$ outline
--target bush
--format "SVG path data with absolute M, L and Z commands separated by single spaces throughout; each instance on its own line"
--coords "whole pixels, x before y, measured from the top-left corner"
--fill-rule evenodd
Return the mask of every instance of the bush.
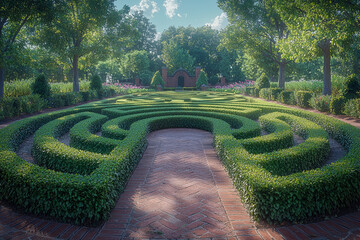
M 198 89 L 202 87 L 203 85 L 208 86 L 208 79 L 204 71 L 201 71 L 199 76 L 196 82 L 196 86 Z
M 270 88 L 262 88 L 261 90 L 260 88 L 259 97 L 267 100 L 271 100 Z
M 2 98 L 0 101 L 0 118 L 9 118 L 18 116 L 24 113 L 27 114 L 31 114 L 40 111 L 45 105 L 46 107 L 46 100 L 45 100 L 39 96 L 41 95 L 35 94 L 37 95 L 30 95 L 26 96 L 14 97 Z
M 284 91 L 284 89 L 280 88 L 270 88 L 270 99 L 274 101 L 278 101 L 279 99 L 280 93 Z
M 310 106 L 310 102 L 309 102 L 312 96 L 311 92 L 307 91 L 300 91 L 296 92 L 296 101 L 298 106 L 305 108 L 309 108 Z
M 346 102 L 345 106 L 344 107 L 344 112 L 345 114 L 353 117 L 360 118 L 360 98 L 356 99 L 352 99 Z
M 256 87 L 260 88 L 258 89 L 266 88 L 270 88 L 270 81 L 268 77 L 267 77 L 265 73 L 261 73 L 263 74 L 257 79 L 255 85 L 256 83 Z
M 284 103 L 285 104 L 295 105 L 296 103 L 295 99 L 295 95 L 293 91 L 282 91 L 280 94 L 280 102 Z
M 48 82 L 44 74 L 41 74 L 36 78 L 34 82 L 31 86 L 32 92 L 34 94 L 39 94 L 42 98 L 47 99 L 49 98 L 51 90 L 50 84 Z
M 164 87 L 165 83 L 159 71 L 158 71 L 153 75 L 150 85 L 152 88 L 156 88 L 158 85 L 162 85 L 160 86 Z
M 353 99 L 359 97 L 360 87 L 359 79 L 357 78 L 355 74 L 351 74 L 353 75 L 348 76 L 345 81 L 344 83 L 343 94 L 346 99 Z
M 317 97 L 315 96 L 310 99 L 310 106 L 313 108 L 322 112 L 330 112 L 330 108 L 331 96 L 322 96 L 322 95 Z
M 83 95 L 88 95 L 80 92 L 66 92 L 68 93 L 64 93 L 52 94 L 48 101 L 48 106 L 52 108 L 56 108 L 61 107 L 68 106 L 72 105 L 77 104 L 83 101 Z
M 344 107 L 346 102 L 346 98 L 344 96 L 340 95 L 336 96 L 331 98 L 330 107 L 330 112 L 337 115 L 343 113 Z
M 245 90 L 245 94 L 249 96 L 254 96 L 255 87 L 246 87 Z
M 119 97 L 117 102 L 107 101 L 40 115 L 18 121 L 0 130 L 0 200 L 8 201 L 24 211 L 53 217 L 61 221 L 72 222 L 89 225 L 99 223 L 107 219 L 127 181 L 146 148 L 148 133 L 160 129 L 177 127 L 198 128 L 212 133 L 216 152 L 226 167 L 250 214 L 256 220 L 263 220 L 271 223 L 300 222 L 338 214 L 339 210 L 357 207 L 360 197 L 360 129 L 326 116 L 297 109 L 292 109 L 257 99 L 251 102 L 240 95 L 191 92 L 162 92 L 164 93 L 136 94 L 131 95 L 132 101 L 127 102 L 128 96 Z M 324 165 L 324 158 L 329 152 L 328 136 L 331 136 L 349 152 L 344 157 L 329 165 Z M 31 164 L 20 158 L 16 153 L 18 146 L 34 133 L 34 152 L 36 164 Z M 75 149 L 58 141 L 58 137 L 69 130 Z M 293 132 L 304 138 L 305 142 L 292 147 L 292 136 Z M 270 133 L 260 137 L 260 127 L 257 118 L 262 129 Z M 102 137 L 94 135 L 100 128 L 102 132 Z M 184 105 L 180 100 L 190 100 Z M 211 98 L 211 104 L 206 104 Z
M 102 89 L 102 82 L 100 76 L 96 74 L 97 75 L 92 76 L 91 78 L 90 85 L 90 89 L 92 90 L 101 91 Z

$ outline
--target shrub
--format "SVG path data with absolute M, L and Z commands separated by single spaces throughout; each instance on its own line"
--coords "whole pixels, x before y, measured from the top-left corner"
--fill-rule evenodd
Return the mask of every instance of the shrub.
M 203 85 L 208 86 L 208 79 L 204 71 L 201 71 L 199 76 L 196 82 L 196 87 L 199 88 L 203 86 Z
M 284 91 L 284 89 L 280 88 L 270 88 L 270 99 L 274 101 L 278 101 L 279 99 L 279 97 L 280 93 Z
M 345 114 L 353 117 L 360 118 L 360 98 L 356 99 L 352 99 L 346 102 L 345 106 L 344 107 L 344 112 Z
M 31 85 L 32 93 L 35 94 L 39 94 L 42 98 L 47 99 L 49 98 L 51 89 L 50 85 L 47 80 L 44 74 L 40 74 L 35 80 L 33 84 Z
M 255 85 L 256 83 L 256 87 L 260 88 L 258 89 L 266 88 L 270 88 L 270 81 L 268 77 L 267 77 L 265 73 L 261 73 L 263 74 L 257 79 Z
M 105 100 L 92 104 L 37 116 L 18 121 L 0 130 L 0 200 L 8 201 L 26 212 L 51 216 L 59 220 L 81 224 L 94 224 L 105 221 L 134 169 L 146 148 L 148 133 L 159 129 L 176 127 L 199 128 L 212 133 L 216 152 L 226 167 L 250 214 L 256 220 L 263 220 L 270 223 L 301 222 L 336 214 L 342 209 L 358 206 L 360 196 L 360 164 L 358 160 L 360 153 L 360 129 L 326 116 L 297 109 L 291 109 L 257 99 L 250 102 L 242 96 L 224 93 L 220 94 L 214 93 L 185 92 L 181 93 L 163 92 L 164 93 L 134 94 L 128 103 L 129 96 L 118 97 L 117 102 Z M 348 151 L 346 156 L 329 165 L 322 165 L 329 150 L 328 136 L 331 136 Z M 18 145 L 35 133 L 33 153 L 39 165 L 27 163 L 16 154 Z M 56 138 L 69 130 L 75 148 L 63 144 Z M 304 138 L 305 142 L 293 147 L 291 142 L 293 132 Z M 259 137 L 260 129 L 257 118 L 263 130 L 269 131 L 268 135 Z M 103 137 L 94 135 L 101 128 Z M 184 104 L 181 100 L 191 100 Z M 165 99 L 177 100 L 169 102 Z
M 353 75 L 348 76 L 345 81 L 344 83 L 343 94 L 346 99 L 353 99 L 359 97 L 360 87 L 360 85 L 359 80 L 355 74 L 351 74 Z
M 344 96 L 340 95 L 336 96 L 331 98 L 330 107 L 330 112 L 337 115 L 343 113 L 344 107 L 346 102 L 346 98 Z
M 90 89 L 93 90 L 99 91 L 102 90 L 102 82 L 100 76 L 96 74 L 97 75 L 93 75 L 91 78 L 90 85 Z
M 310 106 L 313 108 L 322 112 L 330 112 L 330 106 L 331 98 L 333 97 L 326 95 L 328 96 L 324 96 L 320 95 L 322 96 L 315 96 L 310 99 Z
M 10 97 L 8 98 L 2 98 L 1 101 L 1 106 L 4 118 L 5 117 L 12 117 L 19 116 L 21 112 L 21 104 L 20 97 Z
M 249 96 L 254 96 L 255 87 L 246 87 L 245 90 L 245 94 Z
M 295 99 L 295 95 L 293 91 L 282 91 L 280 94 L 280 102 L 284 103 L 285 104 L 295 105 L 296 103 Z
M 260 89 L 259 93 L 259 97 L 264 99 L 269 100 L 271 99 L 270 88 L 264 88 Z
M 160 86 L 164 87 L 165 83 L 159 71 L 158 71 L 153 75 L 150 85 L 152 88 L 156 88 L 158 85 L 162 85 Z
M 311 92 L 307 91 L 300 91 L 296 92 L 296 99 L 297 105 L 304 108 L 308 108 L 310 107 L 310 103 L 309 102 L 312 96 Z

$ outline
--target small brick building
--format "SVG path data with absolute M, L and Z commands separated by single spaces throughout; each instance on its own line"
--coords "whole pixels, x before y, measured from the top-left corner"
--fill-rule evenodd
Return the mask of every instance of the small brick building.
M 196 87 L 196 82 L 200 74 L 201 68 L 196 66 L 195 71 L 195 76 L 192 75 L 187 71 L 183 69 L 178 69 L 180 70 L 175 71 L 173 75 L 168 75 L 168 70 L 165 66 L 162 69 L 162 77 L 165 83 L 165 87 Z

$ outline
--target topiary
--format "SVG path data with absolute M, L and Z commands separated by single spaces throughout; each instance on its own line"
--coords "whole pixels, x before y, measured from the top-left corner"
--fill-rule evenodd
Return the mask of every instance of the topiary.
M 40 74 L 35 80 L 35 82 L 31 85 L 32 93 L 35 94 L 39 94 L 42 98 L 47 99 L 50 97 L 50 93 L 51 87 L 46 78 L 44 74 Z
M 92 76 L 91 78 L 90 85 L 90 89 L 92 90 L 101 91 L 102 89 L 102 82 L 100 76 L 96 74 L 97 75 Z
M 165 83 L 159 71 L 158 71 L 153 75 L 150 85 L 151 87 L 155 88 L 159 85 L 162 85 L 160 86 L 164 87 Z
M 199 88 L 204 85 L 207 86 L 208 86 L 208 79 L 204 71 L 201 71 L 199 76 L 196 82 L 196 87 Z
M 309 108 L 310 106 L 310 100 L 312 97 L 312 93 L 309 91 L 297 91 L 296 94 L 296 101 L 298 106 L 305 108 Z
M 339 95 L 332 98 L 331 97 L 330 108 L 330 112 L 337 115 L 343 113 L 344 107 L 346 102 L 346 98 L 344 96 L 340 95 Z
M 255 85 L 256 83 L 256 87 L 260 88 L 258 89 L 266 88 L 270 88 L 270 81 L 268 77 L 267 77 L 265 73 L 261 73 L 263 74 L 257 79 Z
M 344 83 L 344 85 L 343 94 L 346 99 L 353 99 L 358 97 L 358 93 L 360 90 L 360 84 L 359 79 L 355 76 L 357 75 L 353 74 L 347 77 Z

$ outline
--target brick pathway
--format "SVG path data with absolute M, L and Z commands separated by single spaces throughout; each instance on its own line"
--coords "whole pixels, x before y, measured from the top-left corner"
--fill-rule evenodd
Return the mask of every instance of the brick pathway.
M 125 191 L 121 196 L 112 212 L 109 221 L 97 228 L 89 228 L 59 223 L 16 213 L 8 208 L 0 205 L 0 239 L 129 239 L 180 239 L 196 239 L 200 238 L 215 239 L 308 239 L 360 239 L 360 212 L 353 213 L 321 222 L 303 225 L 296 225 L 274 229 L 257 227 L 251 221 L 242 204 L 238 195 L 212 147 L 211 134 L 200 130 L 168 129 L 152 133 L 149 137 L 149 146 L 129 182 Z

